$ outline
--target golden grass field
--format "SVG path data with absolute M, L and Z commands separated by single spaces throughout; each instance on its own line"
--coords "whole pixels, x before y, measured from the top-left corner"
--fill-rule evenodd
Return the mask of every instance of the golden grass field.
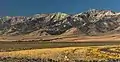
M 109 45 L 105 46 L 94 46 L 78 47 L 70 47 L 56 48 L 52 48 L 40 49 L 24 50 L 16 51 L 4 52 L 0 52 L 0 57 L 4 57 L 17 58 L 27 58 L 32 59 L 30 58 L 38 59 L 36 58 L 47 59 L 51 59 L 57 62 L 57 61 L 60 62 L 76 62 L 80 60 L 85 60 L 83 61 L 87 60 L 85 61 L 94 60 L 98 61 L 102 60 L 113 59 L 118 59 L 116 60 L 120 59 L 120 45 Z
M 13 57 L 21 57 L 36 58 L 40 58 L 38 57 L 43 58 L 50 58 L 57 59 L 61 58 L 56 56 L 64 55 L 63 56 L 63 57 L 68 56 L 66 57 L 75 56 L 77 55 L 76 59 L 78 56 L 79 58 L 92 59 L 90 58 L 95 59 L 99 58 L 97 59 L 111 58 L 120 58 L 119 52 L 120 53 L 118 50 L 119 53 L 112 52 L 108 51 L 109 50 L 113 51 L 117 51 L 118 48 L 119 50 L 120 45 L 116 45 L 118 46 L 99 46 L 95 47 L 97 46 L 85 47 L 70 47 L 58 48 L 54 48 L 40 49 L 26 50 L 17 51 L 5 52 L 0 52 L 0 56 L 4 56 L 8 57 L 6 56 Z M 100 50 L 105 48 L 110 48 L 111 49 L 106 50 L 108 49 L 105 50 L 107 51 L 104 51 Z

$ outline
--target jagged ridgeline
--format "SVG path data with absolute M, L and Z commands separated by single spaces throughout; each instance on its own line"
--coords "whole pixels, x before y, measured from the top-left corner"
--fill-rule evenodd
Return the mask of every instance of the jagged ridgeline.
M 9 16 L 1 17 L 0 20 L 0 35 L 11 35 L 9 36 L 16 35 L 29 35 L 27 34 L 32 35 L 36 35 L 34 36 L 39 35 L 39 36 L 46 35 L 59 35 L 64 34 L 69 32 L 71 33 L 75 33 L 70 31 L 72 31 L 72 30 L 76 32 L 80 32 L 79 35 L 83 34 L 88 35 L 96 35 L 110 33 L 119 33 L 120 29 L 120 14 L 119 12 L 115 12 L 108 10 L 97 10 L 94 9 L 84 12 L 76 14 L 72 15 L 74 14 L 70 15 L 65 13 L 57 12 L 59 13 L 42 14 L 38 14 L 31 16 L 26 17 L 22 16 L 15 16 L 11 17 Z M 74 28 L 76 29 L 71 29 Z

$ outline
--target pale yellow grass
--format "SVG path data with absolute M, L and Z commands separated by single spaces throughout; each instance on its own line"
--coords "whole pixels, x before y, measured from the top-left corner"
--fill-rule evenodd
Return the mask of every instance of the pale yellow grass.
M 102 48 L 110 47 L 108 48 L 114 47 L 118 47 L 119 49 L 120 45 L 115 45 L 113 46 L 98 46 L 84 47 L 70 47 L 60 48 L 56 48 L 42 49 L 27 50 L 18 51 L 4 52 L 0 52 L 0 56 L 6 56 L 13 57 L 22 58 L 20 57 L 25 58 L 49 58 L 57 60 L 63 60 L 68 59 L 66 60 L 72 59 L 70 60 L 75 59 L 101 59 L 112 58 L 116 58 L 116 59 L 120 58 L 120 54 L 118 53 L 112 53 L 100 51 L 101 47 Z
M 74 49 L 79 48 L 80 47 L 70 47 L 66 48 L 55 48 L 45 49 L 41 49 L 27 50 L 18 51 L 6 52 L 0 52 L 0 56 L 4 56 L 15 57 L 22 57 L 35 58 L 46 58 L 53 57 L 59 55 L 62 51 Z

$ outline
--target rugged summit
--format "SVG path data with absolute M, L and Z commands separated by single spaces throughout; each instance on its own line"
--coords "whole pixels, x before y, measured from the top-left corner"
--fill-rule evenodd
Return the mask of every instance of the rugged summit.
M 74 32 L 80 32 L 79 35 L 83 34 L 86 35 L 97 35 L 109 33 L 113 34 L 114 33 L 119 33 L 120 29 L 120 14 L 119 12 L 115 12 L 108 10 L 101 10 L 91 9 L 93 10 L 88 10 L 88 11 L 76 14 L 72 15 L 74 14 L 70 15 L 65 13 L 57 12 L 59 13 L 42 14 L 38 14 L 31 16 L 26 17 L 22 16 L 17 16 L 9 17 L 11 16 L 0 17 L 0 35 L 7 35 L 11 36 L 16 35 L 35 35 L 33 36 L 40 35 L 38 36 L 47 35 L 57 35 L 64 34 L 69 32 L 71 33 L 72 31 L 70 30 L 78 30 Z M 73 28 L 75 29 L 72 29 Z

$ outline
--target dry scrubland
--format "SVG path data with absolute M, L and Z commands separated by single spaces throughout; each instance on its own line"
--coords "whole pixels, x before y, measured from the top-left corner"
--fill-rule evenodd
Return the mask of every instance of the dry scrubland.
M 27 36 L 5 37 L 7 36 L 0 37 L 0 61 L 5 62 L 88 62 L 92 61 L 93 62 L 97 61 L 102 62 L 115 62 L 120 61 L 120 45 L 119 39 L 120 35 L 118 34 L 113 34 L 115 35 L 96 36 L 74 36 L 61 35 L 57 36 L 39 37 L 31 37 Z M 102 46 L 103 45 L 105 46 Z
M 38 37 L 19 36 L 15 37 L 5 37 L 7 36 L 0 37 L 1 40 L 0 45 L 0 61 L 5 62 L 91 62 L 89 61 L 96 62 L 94 61 L 103 62 L 115 62 L 120 61 L 120 50 L 119 39 L 120 35 L 115 34 L 115 35 L 97 36 L 64 36 L 60 35 L 62 36 Z M 105 40 L 102 40 L 103 39 Z
M 109 45 L 107 46 L 97 46 L 81 47 L 72 47 L 56 48 L 52 48 L 40 49 L 24 50 L 16 51 L 4 52 L 0 52 L 0 58 L 1 56 L 0 60 L 2 61 L 6 61 L 5 60 L 9 62 L 10 61 L 15 62 L 19 61 L 17 62 L 23 61 L 21 62 L 29 61 L 33 62 L 32 61 L 38 62 L 42 61 L 40 62 L 74 62 L 89 61 L 87 62 L 92 61 L 99 61 L 103 62 L 114 61 L 119 61 L 120 57 L 120 45 L 112 45 L 114 46 Z

